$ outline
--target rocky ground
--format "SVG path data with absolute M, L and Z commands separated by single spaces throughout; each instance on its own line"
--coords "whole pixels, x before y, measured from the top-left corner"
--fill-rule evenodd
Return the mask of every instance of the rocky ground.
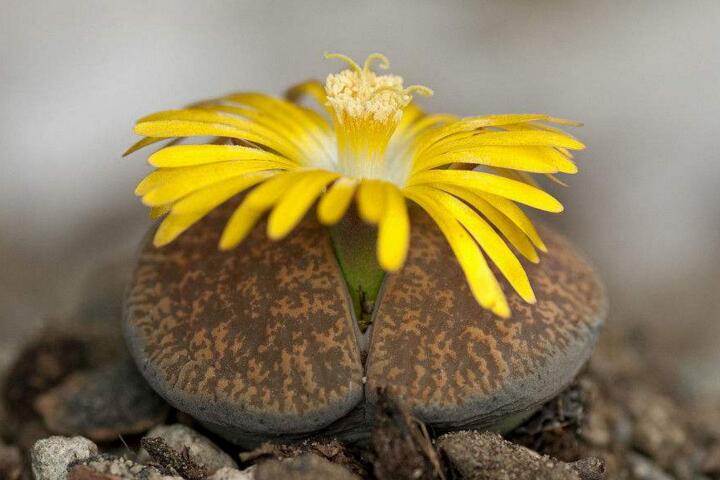
M 469 431 L 448 433 L 430 431 L 393 399 L 383 395 L 369 445 L 343 445 L 332 439 L 313 439 L 297 445 L 264 445 L 254 451 L 242 451 L 207 432 L 187 416 L 170 408 L 143 381 L 124 351 L 117 314 L 116 300 L 107 296 L 82 306 L 71 320 L 55 320 L 26 345 L 3 376 L 3 411 L 0 418 L 0 479 L 16 480 L 34 477 L 43 480 L 183 479 L 187 480 L 342 479 L 374 478 L 381 479 L 630 479 L 647 480 L 720 478 L 720 400 L 693 401 L 675 389 L 673 378 L 654 368 L 642 351 L 642 337 L 613 325 L 606 330 L 587 368 L 566 391 L 548 403 L 521 427 L 503 437 L 493 433 Z

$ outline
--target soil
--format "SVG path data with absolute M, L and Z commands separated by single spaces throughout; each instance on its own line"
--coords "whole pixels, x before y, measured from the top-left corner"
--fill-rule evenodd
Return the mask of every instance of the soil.
M 645 355 L 637 336 L 616 325 L 606 329 L 590 362 L 565 392 L 550 401 L 520 427 L 502 437 L 484 432 L 434 433 L 416 419 L 397 400 L 381 394 L 371 441 L 366 445 L 344 445 L 333 439 L 311 439 L 298 444 L 265 444 L 253 451 L 242 451 L 205 431 L 186 415 L 175 411 L 158 416 L 142 415 L 156 422 L 183 423 L 204 434 L 238 462 L 240 470 L 269 462 L 259 476 L 288 469 L 287 478 L 320 469 L 324 472 L 343 472 L 338 478 L 414 479 L 449 479 L 456 478 L 499 479 L 548 478 L 665 480 L 720 479 L 720 398 L 697 401 L 681 392 L 673 378 L 654 368 Z M 94 356 L 87 339 L 48 329 L 28 344 L 3 376 L 4 417 L 0 417 L 0 478 L 31 479 L 28 452 L 35 440 L 54 434 L 72 435 L 90 432 L 57 431 L 57 424 L 73 425 L 55 417 L 62 411 L 54 408 L 51 416 L 40 399 L 76 381 L 80 373 L 91 379 L 94 366 L 87 361 Z M 190 458 L 185 450 L 176 451 L 159 438 L 144 438 L 141 443 L 152 459 L 146 463 L 164 475 L 196 480 L 210 478 L 211 472 Z M 138 433 L 138 418 L 128 414 L 126 426 L 118 416 L 96 440 L 102 454 L 136 461 L 143 432 Z M 95 479 L 87 464 L 76 467 L 76 474 Z M 117 362 L 126 361 L 120 354 Z M 83 412 L 66 412 L 76 416 Z

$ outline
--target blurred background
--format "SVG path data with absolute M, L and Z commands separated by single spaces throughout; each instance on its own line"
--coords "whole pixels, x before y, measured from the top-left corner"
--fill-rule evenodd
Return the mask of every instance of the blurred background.
M 611 304 L 611 321 L 638 326 L 661 368 L 677 369 L 693 393 L 720 393 L 720 163 L 718 143 L 720 136 L 720 3 L 716 1 L 452 1 L 211 1 L 177 0 L 73 1 L 0 0 L 0 354 L 0 366 L 10 358 L 17 343 L 44 323 L 71 314 L 86 290 L 102 280 L 108 261 L 128 271 L 135 248 L 151 222 L 131 191 L 147 169 L 144 153 L 121 159 L 122 151 L 135 140 L 130 130 L 135 119 L 145 114 L 235 90 L 262 90 L 280 95 L 289 84 L 312 77 L 322 78 L 340 65 L 322 60 L 323 51 L 339 51 L 360 59 L 375 51 L 386 53 L 406 81 L 431 86 L 437 95 L 423 102 L 429 110 L 468 114 L 543 112 L 586 122 L 576 133 L 589 147 L 579 155 L 580 175 L 569 178 L 570 188 L 552 187 L 567 206 L 563 216 L 541 215 L 541 219 L 565 231 L 593 260 L 607 283 Z

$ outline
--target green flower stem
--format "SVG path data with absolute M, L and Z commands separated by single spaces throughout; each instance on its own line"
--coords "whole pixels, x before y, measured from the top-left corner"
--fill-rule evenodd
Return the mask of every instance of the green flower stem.
M 372 314 L 379 290 L 385 277 L 385 273 L 378 264 L 376 255 L 377 229 L 365 223 L 355 214 L 348 214 L 338 223 L 330 228 L 330 233 L 336 256 L 347 284 L 360 330 L 364 333 L 371 323 Z

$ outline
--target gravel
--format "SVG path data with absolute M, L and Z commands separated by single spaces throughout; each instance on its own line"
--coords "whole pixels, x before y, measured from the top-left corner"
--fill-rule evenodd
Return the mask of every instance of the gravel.
M 71 463 L 97 455 L 98 451 L 97 445 L 90 440 L 81 436 L 69 437 L 53 436 L 36 442 L 32 448 L 30 454 L 32 471 L 36 480 L 65 480 L 68 467 Z
M 168 446 L 179 452 L 186 448 L 190 459 L 196 463 L 203 465 L 207 470 L 211 474 L 224 467 L 237 468 L 237 463 L 226 453 L 209 439 L 192 429 L 182 424 L 175 424 L 171 425 L 161 425 L 154 428 L 147 433 L 144 438 L 153 438 L 157 437 L 162 438 L 166 442 Z M 142 450 L 139 455 L 139 461 L 146 461 L 150 458 L 146 450 Z
M 311 454 L 307 454 L 293 459 L 283 460 L 269 460 L 259 465 L 255 473 L 254 480 L 360 480 L 360 478 L 346 469 L 336 464 L 330 462 L 316 455 Z

